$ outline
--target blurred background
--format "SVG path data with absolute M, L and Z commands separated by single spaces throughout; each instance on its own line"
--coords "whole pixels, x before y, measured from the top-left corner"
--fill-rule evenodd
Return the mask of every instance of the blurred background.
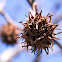
M 26 22 L 26 16 L 24 15 L 28 15 L 28 11 L 31 11 L 33 14 L 33 6 L 32 8 L 33 2 L 37 3 L 33 5 L 36 5 L 36 8 L 39 13 L 42 9 L 42 16 L 46 16 L 48 13 L 52 13 L 53 14 L 52 19 L 52 23 L 57 24 L 59 24 L 58 28 L 62 29 L 62 0 L 34 0 L 36 1 L 32 0 L 0 0 L 0 14 L 1 12 L 0 17 L 0 29 L 1 31 L 1 27 L 6 24 L 7 24 L 7 22 L 11 24 L 12 22 L 15 26 L 16 24 L 19 28 L 23 28 L 23 25 L 18 23 L 21 21 Z M 62 62 L 62 47 L 61 49 L 62 43 L 62 33 L 58 35 L 56 36 L 58 36 L 60 40 L 57 40 L 58 43 L 53 45 L 53 52 L 50 48 L 49 51 L 49 55 L 47 55 L 43 49 L 42 54 L 41 53 L 38 57 L 37 52 L 37 50 L 35 54 L 30 52 L 32 51 L 29 49 L 28 48 L 28 52 L 26 48 L 22 48 L 23 43 L 22 45 L 21 42 L 25 41 L 22 39 L 17 39 L 18 43 L 19 44 L 11 45 L 7 45 L 7 44 L 3 42 L 1 35 L 0 38 L 0 62 Z M 7 15 L 3 15 L 1 11 L 5 11 L 3 12 Z M 56 33 L 60 31 L 59 30 L 55 30 Z

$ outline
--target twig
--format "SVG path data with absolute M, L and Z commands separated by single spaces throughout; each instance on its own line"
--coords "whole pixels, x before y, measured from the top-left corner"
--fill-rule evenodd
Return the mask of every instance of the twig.
M 38 11 L 37 8 L 37 3 L 35 2 L 34 1 L 33 5 L 32 9 L 33 7 L 33 11 Z
M 21 24 L 16 22 L 7 14 L 9 13 L 7 13 L 2 10 L 0 10 L 0 14 L 4 15 L 3 16 L 6 20 L 6 21 L 16 27 L 21 29 L 22 31 L 21 27 L 23 26 L 19 25 Z
M 54 41 L 62 50 L 62 46 L 58 43 L 57 39 L 56 41 Z
M 33 4 L 35 0 L 27 0 L 30 5 L 32 8 L 33 10 Z
M 36 4 L 35 0 L 27 0 L 33 10 L 33 11 L 37 11 L 37 2 Z
M 49 57 L 53 55 L 58 55 L 56 54 L 62 53 L 62 51 L 60 49 L 56 49 L 55 51 L 50 53 L 49 55 L 45 55 L 45 54 L 39 56 L 43 59 L 44 58 L 45 58 Z
M 11 59 L 24 50 L 26 49 L 21 47 L 23 46 L 21 44 L 19 45 L 18 43 L 18 45 L 12 48 L 10 48 L 4 51 L 0 56 L 0 62 L 9 62 Z
M 40 55 L 39 53 L 38 55 L 36 51 L 36 55 L 34 62 L 39 62 L 40 60 Z M 41 57 L 41 59 L 42 59 L 42 58 Z

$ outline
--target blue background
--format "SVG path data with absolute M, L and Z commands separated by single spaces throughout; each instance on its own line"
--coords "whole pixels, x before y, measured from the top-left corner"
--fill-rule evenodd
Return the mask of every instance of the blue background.
M 28 11 L 32 10 L 31 9 L 31 8 L 28 2 L 26 1 L 28 0 L 6 0 L 6 4 L 4 10 L 4 11 L 8 13 L 13 20 L 17 22 L 23 21 L 24 23 L 26 20 L 26 16 L 24 16 L 28 14 Z M 45 16 L 49 13 L 52 13 L 53 14 L 52 18 L 52 22 L 53 22 L 56 20 L 54 19 L 57 13 L 58 13 L 62 14 L 62 0 L 36 0 L 36 1 L 38 5 L 37 7 L 39 12 L 40 12 L 42 8 L 42 15 Z M 62 53 L 58 52 L 54 53 L 56 54 L 52 54 L 50 53 L 52 53 L 56 50 L 60 50 L 60 48 L 55 44 L 53 47 L 53 51 L 50 50 L 49 54 L 51 54 L 52 55 L 46 55 L 46 52 L 45 54 L 44 49 L 41 55 L 41 57 L 40 62 L 62 62 Z M 27 51 L 23 51 L 16 56 L 12 58 L 10 62 L 34 62 L 36 55 L 33 54 L 35 53 L 31 53 L 30 49 L 27 53 Z M 13 47 L 15 46 L 11 46 L 9 45 L 7 46 L 6 44 L 2 43 L 2 41 L 0 38 L 0 54 L 2 54 L 5 50 L 9 48 Z M 3 16 L 1 14 L 0 16 L 0 26 L 1 26 L 7 23 Z M 58 34 L 60 35 L 57 35 L 61 40 L 58 41 L 62 46 L 62 34 Z M 62 18 L 61 18 L 58 23 L 60 28 L 62 29 Z M 59 31 L 54 31 L 57 32 Z

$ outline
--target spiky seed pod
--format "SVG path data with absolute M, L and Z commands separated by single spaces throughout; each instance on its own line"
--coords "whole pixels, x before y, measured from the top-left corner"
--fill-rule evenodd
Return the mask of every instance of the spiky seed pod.
M 40 50 L 41 50 L 42 53 L 42 49 L 44 49 L 47 54 L 49 53 L 49 48 L 51 48 L 53 50 L 53 45 L 55 40 L 56 41 L 57 37 L 56 37 L 56 34 L 54 32 L 55 29 L 57 29 L 58 24 L 54 24 L 51 22 L 51 16 L 52 16 L 52 14 L 48 14 L 46 17 L 44 17 L 41 14 L 42 11 L 40 13 L 36 12 L 35 16 L 32 15 L 31 12 L 29 12 L 29 15 L 27 20 L 26 23 L 23 23 L 23 22 L 19 22 L 22 23 L 24 25 L 23 32 L 21 37 L 25 39 L 25 43 L 27 43 L 27 45 L 25 47 L 27 47 L 28 50 L 28 46 L 32 46 L 32 49 L 31 50 L 32 50 L 32 52 L 34 51 L 35 54 L 35 51 L 38 49 L 38 55 Z M 60 33 L 57 33 L 57 34 L 60 34 L 61 32 Z M 24 46 L 23 46 L 24 47 Z
M 1 34 L 3 42 L 4 42 L 9 45 L 12 45 L 16 43 L 17 42 L 17 38 L 18 34 L 17 30 L 13 25 L 9 24 L 4 24 L 6 25 L 2 26 L 1 30 Z

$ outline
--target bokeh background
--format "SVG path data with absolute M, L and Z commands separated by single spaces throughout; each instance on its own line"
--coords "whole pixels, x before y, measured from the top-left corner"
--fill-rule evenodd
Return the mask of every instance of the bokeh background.
M 38 58 L 36 52 L 34 56 L 34 53 L 31 53 L 31 50 L 26 51 L 28 50 L 25 49 L 22 49 L 21 46 L 20 47 L 22 41 L 24 41 L 22 39 L 18 39 L 18 40 L 20 43 L 20 44 L 12 45 L 14 46 L 8 45 L 7 46 L 4 42 L 3 44 L 2 40 L 0 36 L 0 62 L 36 62 L 36 59 L 38 59 L 38 61 L 37 62 L 62 62 L 62 52 L 60 47 L 56 44 L 54 44 L 53 49 L 53 50 L 52 52 L 49 48 L 50 52 L 49 50 L 49 55 L 46 55 L 45 51 L 43 50 L 39 57 Z M 8 13 L 9 16 L 16 22 L 18 23 L 16 24 L 20 24 L 18 22 L 22 21 L 25 22 L 26 20 L 26 16 L 24 15 L 28 15 L 28 11 L 32 11 L 32 8 L 28 2 L 28 0 L 0 0 L 0 9 L 1 9 Z M 53 14 L 52 19 L 52 23 L 59 24 L 58 28 L 61 28 L 62 30 L 62 0 L 35 0 L 35 1 L 37 4 L 37 9 L 39 13 L 42 9 L 42 16 L 46 16 L 48 13 L 52 13 Z M 7 22 L 5 18 L 4 19 L 3 15 L 0 14 L 0 27 L 5 24 L 7 24 Z M 61 39 L 59 40 L 58 41 L 58 42 L 61 46 L 62 44 L 62 34 L 58 34 L 60 35 L 56 35 Z M 20 26 L 21 27 L 23 27 L 21 23 Z M 59 30 L 54 31 L 57 33 L 58 31 Z

